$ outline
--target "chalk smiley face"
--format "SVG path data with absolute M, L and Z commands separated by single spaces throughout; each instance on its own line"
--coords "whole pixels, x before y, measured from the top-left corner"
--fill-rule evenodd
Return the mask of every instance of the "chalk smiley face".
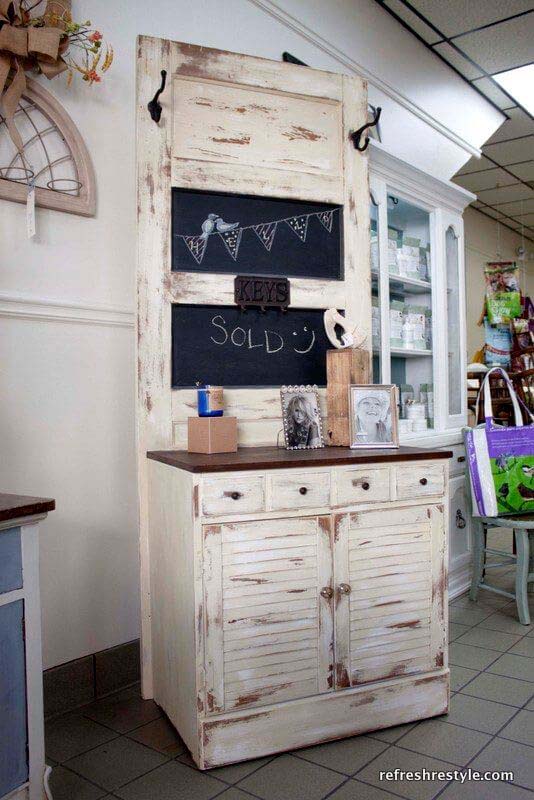
M 293 331 L 292 335 L 297 338 L 293 340 L 293 351 L 299 354 L 306 354 L 312 349 L 315 343 L 315 332 L 311 329 L 309 325 L 304 325 L 301 331 Z

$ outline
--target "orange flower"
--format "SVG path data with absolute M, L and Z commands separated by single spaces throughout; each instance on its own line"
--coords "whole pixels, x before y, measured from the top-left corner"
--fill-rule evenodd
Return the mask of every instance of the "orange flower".
M 94 69 L 86 72 L 83 78 L 83 79 L 91 84 L 101 82 L 101 78 Z

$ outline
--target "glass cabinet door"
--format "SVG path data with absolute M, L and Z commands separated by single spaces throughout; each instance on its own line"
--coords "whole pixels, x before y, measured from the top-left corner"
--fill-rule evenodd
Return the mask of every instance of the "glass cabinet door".
M 430 244 L 431 219 L 430 212 L 398 196 L 388 188 L 387 193 L 387 274 L 389 318 L 389 336 L 390 382 L 399 386 L 400 402 L 400 433 L 406 435 L 421 434 L 434 427 L 434 409 L 432 287 L 433 282 L 432 255 Z
M 462 228 L 461 219 L 457 219 L 448 214 L 443 214 L 443 221 L 441 227 L 445 261 L 444 266 L 446 301 L 446 317 L 445 338 L 447 361 L 446 424 L 448 428 L 465 424 L 466 410 L 465 384 L 466 380 L 465 325 L 463 270 L 463 244 L 461 236 Z

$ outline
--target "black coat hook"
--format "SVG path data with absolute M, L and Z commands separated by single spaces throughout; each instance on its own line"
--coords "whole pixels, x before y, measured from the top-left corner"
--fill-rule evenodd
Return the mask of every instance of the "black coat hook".
M 161 116 L 162 111 L 162 107 L 159 102 L 159 98 L 160 94 L 164 91 L 166 83 L 166 78 L 167 74 L 166 70 L 161 70 L 161 85 L 155 94 L 152 100 L 148 103 L 147 107 L 151 117 L 154 122 L 159 123 Z
M 367 148 L 369 144 L 369 137 L 366 136 L 362 146 L 361 142 L 360 144 L 362 136 L 367 129 L 378 125 L 382 109 L 378 106 L 374 111 L 374 119 L 349 134 L 353 142 L 355 149 L 363 153 Z
M 291 54 L 286 51 L 282 53 L 282 58 L 284 62 L 304 66 L 309 66 L 307 64 Z

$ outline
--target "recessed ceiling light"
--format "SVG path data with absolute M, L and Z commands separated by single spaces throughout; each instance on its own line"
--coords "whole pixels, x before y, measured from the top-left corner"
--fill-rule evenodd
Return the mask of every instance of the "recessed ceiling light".
M 534 63 L 497 74 L 492 77 L 522 106 L 530 113 L 534 115 Z

